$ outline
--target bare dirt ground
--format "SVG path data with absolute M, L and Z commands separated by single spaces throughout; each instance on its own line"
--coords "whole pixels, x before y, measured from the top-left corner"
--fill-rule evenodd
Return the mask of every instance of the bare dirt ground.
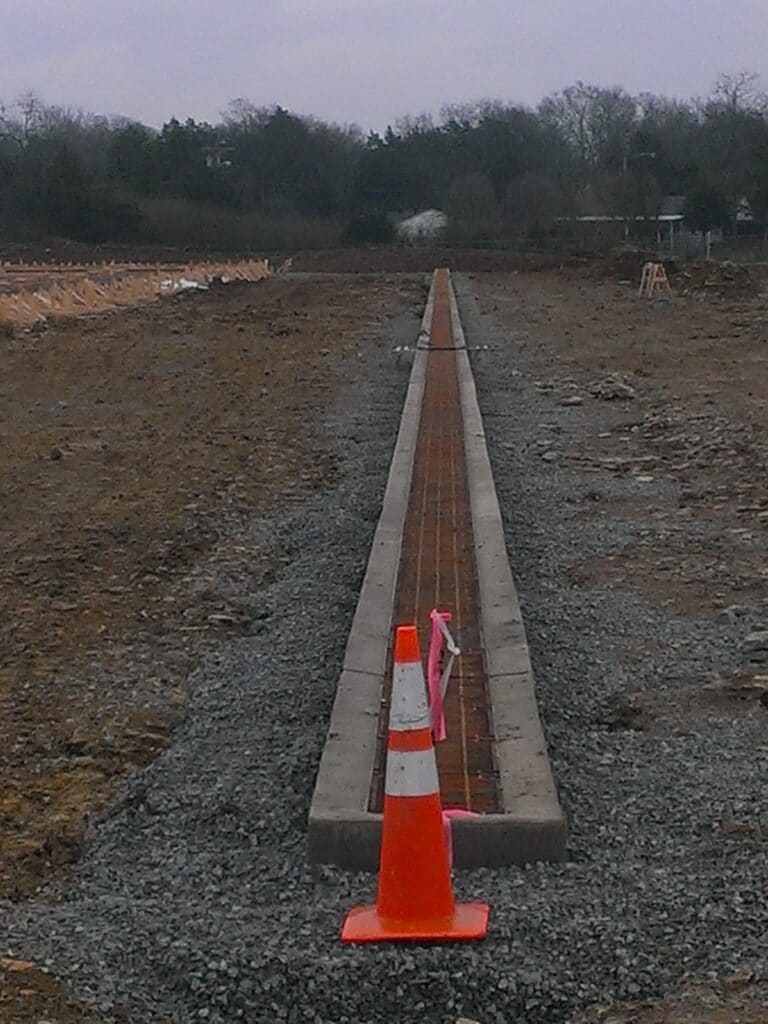
M 747 975 L 735 975 L 721 984 L 684 984 L 664 999 L 595 1007 L 575 1017 L 572 1024 L 703 1024 L 764 1024 L 768 1013 L 768 990 L 764 984 L 756 983 Z
M 184 713 L 187 676 L 204 652 L 225 635 L 253 633 L 270 610 L 242 605 L 237 579 L 256 570 L 267 580 L 276 563 L 269 536 L 256 532 L 250 545 L 228 545 L 228 524 L 298 501 L 335 474 L 319 425 L 339 385 L 328 368 L 333 360 L 351 358 L 379 319 L 424 303 L 422 278 L 270 279 L 255 285 L 229 285 L 137 309 L 3 335 L 0 389 L 0 537 L 5 555 L 0 571 L 0 897 L 24 899 L 78 858 L 119 783 L 163 749 Z M 96 1019 L 68 1003 L 53 981 L 33 966 L 0 960 L 0 1024 L 45 1020 L 81 1024 Z M 214 580 L 229 579 L 226 593 Z
M 97 246 L 52 239 L 46 244 L 0 244 L 0 262 L 86 262 L 133 261 L 182 264 L 192 261 L 223 260 L 252 257 L 259 259 L 268 258 L 272 267 L 278 267 L 287 257 L 293 259 L 293 269 L 302 272 L 341 273 L 430 273 L 437 267 L 445 266 L 455 270 L 485 272 L 554 267 L 570 263 L 585 264 L 589 257 L 558 254 L 534 254 L 524 255 L 501 249 L 463 248 L 451 246 L 436 248 L 406 245 L 376 246 L 310 250 L 298 252 L 283 250 L 260 250 L 252 252 L 191 247 L 179 248 L 155 245 L 142 246 L 106 244 Z
M 0 1023 L 5 1024 L 74 1024 L 101 1024 L 102 1019 L 70 1000 L 56 980 L 29 962 L 0 958 Z
M 602 562 L 574 563 L 571 569 L 574 586 L 602 577 L 628 581 L 680 614 L 710 616 L 729 607 L 763 601 L 768 593 L 766 461 L 768 454 L 768 300 L 760 284 L 749 294 L 692 296 L 650 302 L 638 299 L 630 286 L 597 280 L 575 270 L 482 277 L 484 293 L 502 320 L 507 310 L 510 329 L 525 329 L 523 344 L 539 363 L 539 389 L 554 393 L 563 405 L 578 408 L 597 402 L 612 402 L 619 418 L 614 429 L 595 433 L 588 450 L 571 447 L 568 437 L 541 437 L 542 454 L 555 449 L 561 464 L 634 478 L 647 484 L 648 498 L 642 507 L 656 514 L 660 525 L 642 543 Z M 716 547 L 703 550 L 680 526 L 694 519 L 717 525 L 720 537 Z M 674 511 L 659 501 L 659 484 L 669 475 L 682 485 L 682 497 Z M 605 497 L 596 488 L 588 515 L 598 514 Z M 650 406 L 639 415 L 632 396 L 640 392 Z M 630 516 L 639 509 L 634 504 L 625 511 Z

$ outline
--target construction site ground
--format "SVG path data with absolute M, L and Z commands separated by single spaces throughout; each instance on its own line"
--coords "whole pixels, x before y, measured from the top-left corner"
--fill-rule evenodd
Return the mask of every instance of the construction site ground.
M 418 251 L 398 273 L 395 257 L 297 257 L 292 276 L 168 298 L 147 307 L 0 334 L 0 532 L 5 553 L 0 594 L 0 936 L 0 1024 L 267 1019 L 334 1021 L 611 1021 L 768 1021 L 761 872 L 768 862 L 761 782 L 768 750 L 768 651 L 746 638 L 768 628 L 768 300 L 759 271 L 738 291 L 690 278 L 671 301 L 640 301 L 629 284 L 593 265 L 533 271 L 464 258 L 458 298 L 472 356 L 558 784 L 572 826 L 568 865 L 461 876 L 459 890 L 493 904 L 492 934 L 485 947 L 340 953 L 336 930 L 346 907 L 371 895 L 371 879 L 311 875 L 302 860 L 306 812 L 342 653 L 384 484 L 408 370 L 393 348 L 415 342 L 429 270 L 446 256 Z M 262 707 L 267 680 L 277 689 L 272 710 Z
M 539 424 L 533 443 L 558 471 L 570 466 L 599 477 L 628 478 L 647 485 L 628 495 L 589 494 L 581 511 L 588 516 L 649 513 L 657 525 L 643 539 L 599 563 L 574 564 L 569 568 L 575 587 L 600 579 L 627 582 L 680 615 L 710 616 L 730 606 L 763 606 L 768 593 L 768 565 L 764 558 L 768 536 L 768 496 L 765 476 L 768 441 L 768 275 L 748 296 L 702 295 L 639 302 L 626 284 L 596 281 L 579 270 L 479 278 L 484 309 L 495 313 L 534 378 L 534 387 L 560 407 L 571 409 L 569 423 Z M 697 531 L 686 526 L 704 521 L 715 539 L 703 550 Z M 669 483 L 676 487 L 675 502 L 670 502 Z M 491 367 L 492 356 L 482 358 Z

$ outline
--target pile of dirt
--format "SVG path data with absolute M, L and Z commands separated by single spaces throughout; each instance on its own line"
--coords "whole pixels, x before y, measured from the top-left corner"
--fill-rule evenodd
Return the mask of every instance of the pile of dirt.
M 681 295 L 707 294 L 723 297 L 747 296 L 756 294 L 759 284 L 749 266 L 728 261 L 720 262 L 708 261 L 689 265 L 676 275 L 675 282 L 676 289 Z
M 673 261 L 660 261 L 657 253 L 649 249 L 627 245 L 622 245 L 610 251 L 600 262 L 597 267 L 597 276 L 603 279 L 622 281 L 629 281 L 635 284 L 639 284 L 644 264 L 648 262 L 663 262 L 669 274 L 674 273 L 676 268 Z

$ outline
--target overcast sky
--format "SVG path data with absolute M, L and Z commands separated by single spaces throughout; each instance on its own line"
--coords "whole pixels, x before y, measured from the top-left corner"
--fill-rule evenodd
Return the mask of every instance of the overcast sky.
M 768 0 L 217 0 L 0 0 L 0 97 L 7 103 L 27 88 L 37 91 L 47 102 L 133 117 L 157 126 L 173 115 L 215 121 L 230 99 L 243 96 L 260 105 L 274 103 L 328 120 L 381 129 L 404 113 L 436 112 L 444 104 L 492 97 L 529 104 L 577 80 L 686 97 L 707 93 L 718 71 L 756 70 L 768 86 Z

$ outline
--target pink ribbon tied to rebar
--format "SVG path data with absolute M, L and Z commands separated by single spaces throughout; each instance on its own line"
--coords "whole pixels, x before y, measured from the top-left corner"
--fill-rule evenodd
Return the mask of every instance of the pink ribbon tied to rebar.
M 430 612 L 431 628 L 431 636 L 428 657 L 428 682 L 432 728 L 435 743 L 446 740 L 446 730 L 444 710 L 444 701 L 454 660 L 460 653 L 448 629 L 448 624 L 452 617 L 450 612 L 441 612 L 435 609 Z
M 428 683 L 433 736 L 436 743 L 446 740 L 446 728 L 444 710 L 444 702 L 454 660 L 461 653 L 448 628 L 452 616 L 450 612 L 441 612 L 435 609 L 430 612 L 431 634 L 428 658 Z M 478 816 L 472 812 L 461 808 L 444 808 L 442 814 L 445 847 L 449 868 L 453 867 L 452 821 L 459 819 L 465 819 Z

